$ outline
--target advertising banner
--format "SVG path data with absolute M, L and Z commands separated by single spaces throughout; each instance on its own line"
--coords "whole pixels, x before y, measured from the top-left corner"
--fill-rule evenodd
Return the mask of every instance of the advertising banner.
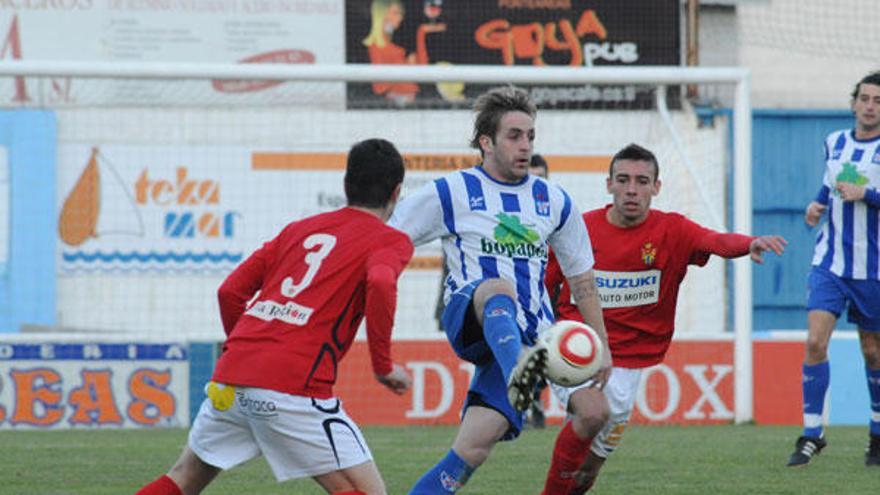
M 72 0 L 60 2 L 9 2 L 0 9 L 0 60 L 51 60 L 80 61 L 315 64 L 344 64 L 343 0 L 193 0 L 171 1 L 115 0 Z M 313 103 L 340 106 L 345 97 L 342 83 L 317 87 L 313 84 L 245 81 L 125 80 L 17 77 L 0 80 L 0 105 L 40 105 L 67 106 L 113 104 L 183 105 L 196 103 L 222 105 L 248 104 Z
M 676 0 L 619 0 L 612 2 L 577 0 L 527 1 L 519 0 L 474 0 L 466 2 L 452 2 L 440 0 L 373 0 L 346 2 L 345 18 L 346 58 L 347 63 L 396 64 L 511 65 L 592 67 L 597 66 L 674 65 L 680 64 L 680 2 Z M 452 108 L 464 106 L 488 87 L 480 84 L 445 83 L 431 84 L 375 82 L 371 84 L 349 83 L 348 90 L 348 108 Z M 568 85 L 532 86 L 529 91 L 541 108 L 651 108 L 653 99 L 649 91 L 631 86 Z
M 291 221 L 342 207 L 346 202 L 342 185 L 345 163 L 345 153 L 317 153 L 255 150 L 246 146 L 160 146 L 122 145 L 90 146 L 63 143 L 59 149 L 58 226 L 60 273 L 131 272 L 227 272 Z M 476 165 L 479 154 L 432 153 L 405 153 L 407 171 L 405 192 L 451 171 Z M 548 156 L 548 162 L 558 176 L 594 176 L 598 186 L 609 157 L 600 156 Z M 421 250 L 414 263 L 417 268 L 439 269 L 439 247 L 435 244 Z M 599 204 L 602 200 L 601 187 L 571 189 L 578 204 Z
M 474 368 L 454 355 L 445 341 L 395 342 L 394 352 L 395 360 L 405 366 L 413 377 L 412 391 L 402 396 L 396 396 L 382 387 L 372 376 L 367 345 L 361 341 L 356 343 L 341 365 L 336 393 L 344 401 L 346 409 L 356 420 L 364 424 L 457 424 Z M 632 422 L 642 424 L 718 424 L 733 421 L 733 347 L 731 342 L 705 341 L 675 341 L 664 363 L 645 370 L 638 393 Z M 563 407 L 548 389 L 543 398 L 545 411 L 550 422 L 559 422 L 566 416 Z
M 0 429 L 43 429 L 113 427 L 186 427 L 189 423 L 189 371 L 188 352 L 185 344 L 160 344 L 131 342 L 119 343 L 68 343 L 64 342 L 18 343 L 0 342 Z

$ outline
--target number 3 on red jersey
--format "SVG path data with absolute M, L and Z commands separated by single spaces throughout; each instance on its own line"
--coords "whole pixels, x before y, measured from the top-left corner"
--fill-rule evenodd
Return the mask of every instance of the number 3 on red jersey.
M 287 277 L 283 280 L 280 291 L 283 296 L 290 298 L 294 298 L 301 292 L 310 285 L 317 273 L 324 259 L 328 256 L 335 246 L 337 241 L 336 237 L 332 235 L 323 233 L 318 233 L 309 236 L 304 240 L 303 247 L 307 250 L 311 250 L 317 246 L 318 250 L 310 251 L 305 255 L 304 260 L 308 267 L 308 269 L 299 283 L 295 283 L 292 277 Z

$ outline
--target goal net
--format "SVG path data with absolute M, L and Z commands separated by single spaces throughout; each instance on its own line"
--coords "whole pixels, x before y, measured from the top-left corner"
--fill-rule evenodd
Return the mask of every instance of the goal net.
M 220 341 L 222 336 L 215 290 L 230 270 L 290 221 L 345 205 L 342 183 L 345 154 L 353 142 L 370 137 L 388 138 L 405 154 L 407 171 L 403 195 L 441 175 L 479 163 L 479 153 L 467 148 L 473 123 L 469 105 L 484 88 L 511 83 L 527 87 L 539 105 L 535 150 L 548 160 L 550 180 L 564 186 L 580 210 L 594 209 L 611 201 L 604 187 L 611 155 L 633 141 L 650 149 L 659 157 L 663 190 L 653 203 L 657 208 L 681 212 L 698 223 L 723 231 L 750 232 L 750 132 L 747 72 L 737 69 L 468 67 L 462 66 L 230 65 L 58 63 L 20 62 L 1 65 L 0 93 L 18 97 L 6 102 L 10 110 L 51 110 L 55 123 L 56 163 L 35 187 L 54 189 L 56 202 L 46 221 L 31 223 L 55 230 L 39 237 L 54 246 L 54 303 L 49 318 L 11 331 L 40 329 L 187 340 Z M 751 282 L 748 262 L 731 265 L 714 258 L 706 268 L 691 271 L 681 293 L 676 332 L 723 337 L 733 335 L 747 343 L 751 324 Z M 400 282 L 395 338 L 402 341 L 442 340 L 435 317 L 441 276 L 439 244 L 420 247 Z M 694 107 L 682 96 L 682 84 L 695 85 L 709 98 L 721 86 L 734 87 L 736 97 L 731 111 Z M 441 96 L 422 105 L 359 96 L 376 84 L 398 85 Z M 6 215 L 7 239 L 30 226 L 27 220 Z M 750 349 L 737 347 L 737 371 L 750 372 Z M 13 197 L 17 184 L 0 173 L 0 190 Z M 750 391 L 737 392 L 737 407 L 749 408 Z M 35 314 L 44 302 L 31 299 Z M 750 378 L 736 381 L 750 388 Z

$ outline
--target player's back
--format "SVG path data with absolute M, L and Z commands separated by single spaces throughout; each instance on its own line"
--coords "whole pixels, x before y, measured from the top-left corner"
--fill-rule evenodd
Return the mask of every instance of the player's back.
M 252 272 L 263 276 L 250 282 L 259 284 L 260 293 L 237 322 L 226 342 L 214 376 L 215 380 L 230 384 L 254 386 L 302 395 L 329 396 L 336 378 L 337 364 L 350 347 L 364 313 L 367 268 L 372 262 L 394 263 L 398 273 L 409 258 L 412 248 L 406 235 L 387 226 L 377 216 L 352 208 L 344 208 L 291 223 L 274 239 L 263 246 L 252 258 L 262 265 Z

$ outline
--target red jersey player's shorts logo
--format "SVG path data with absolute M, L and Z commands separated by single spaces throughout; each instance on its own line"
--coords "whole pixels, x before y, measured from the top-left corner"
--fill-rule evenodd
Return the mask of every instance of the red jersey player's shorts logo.
M 651 242 L 647 242 L 641 249 L 641 258 L 644 263 L 648 266 L 652 265 L 656 257 L 656 249 Z

